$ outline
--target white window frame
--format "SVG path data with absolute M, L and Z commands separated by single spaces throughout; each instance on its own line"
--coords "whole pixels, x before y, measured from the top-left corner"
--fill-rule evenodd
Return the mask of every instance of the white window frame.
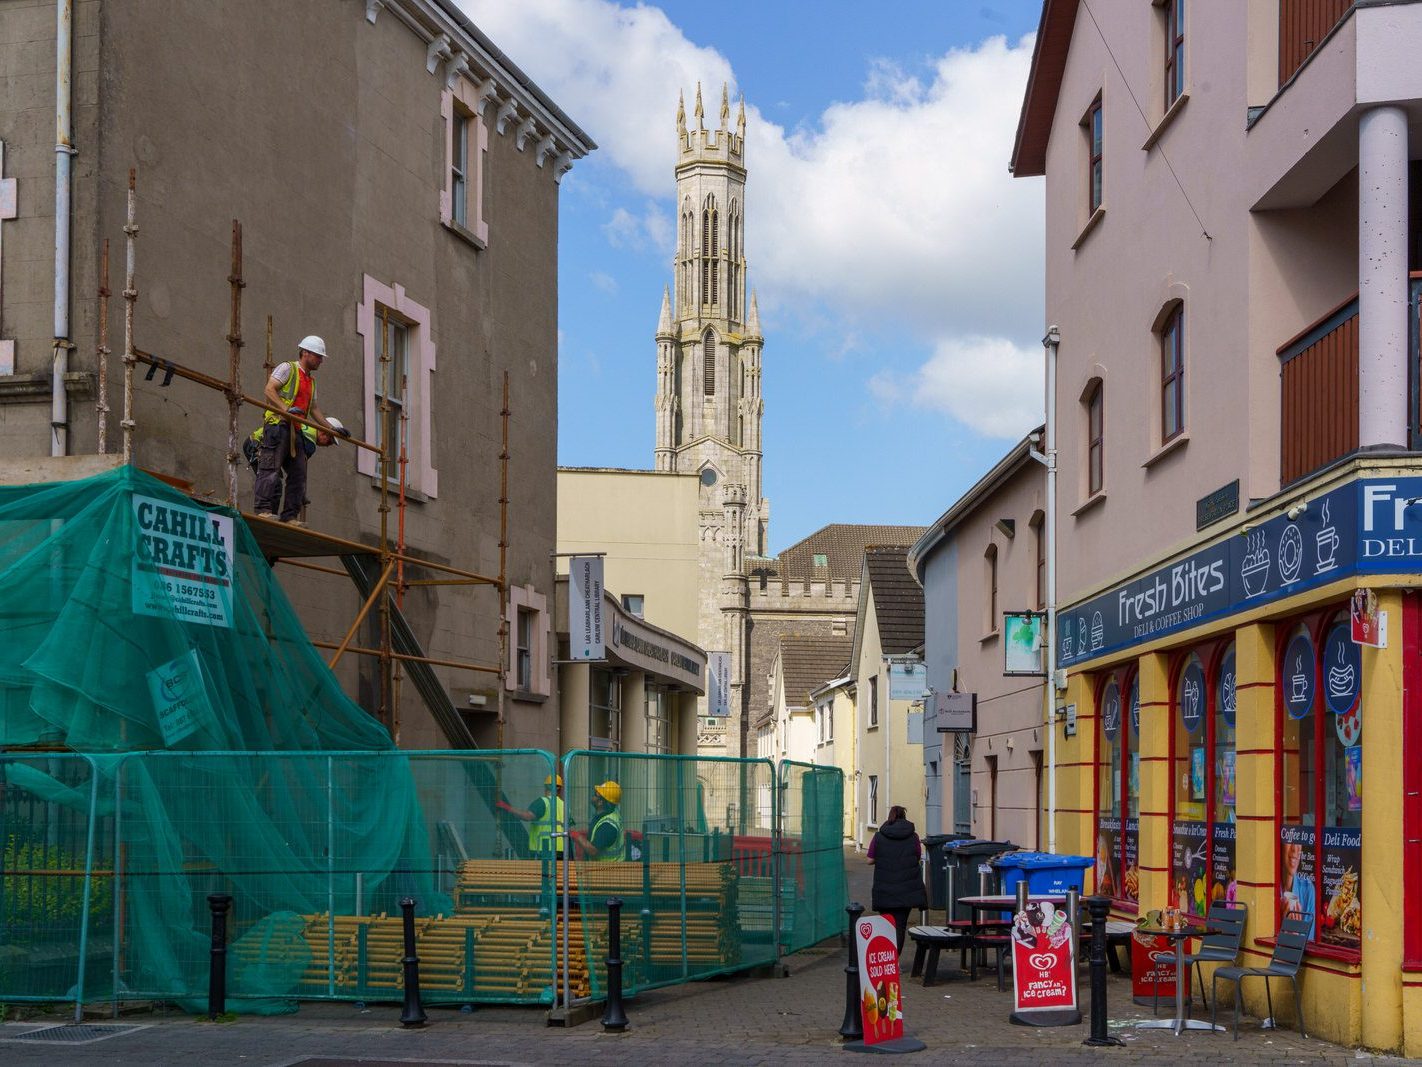
M 441 93 L 441 114 L 445 129 L 445 160 L 443 185 L 439 198 L 440 219 L 442 224 L 480 249 L 488 247 L 489 229 L 484 213 L 484 171 L 487 158 L 489 138 L 486 121 L 478 112 L 478 92 L 477 87 L 461 77 L 452 88 Z M 454 208 L 456 157 L 457 152 L 456 137 L 458 126 L 456 115 L 467 121 L 467 160 L 463 169 L 465 202 L 464 221 L 460 221 Z
M 673 752 L 672 720 L 670 709 L 671 694 L 663 687 L 648 684 L 644 689 L 644 706 L 646 739 L 645 750 L 651 754 L 667 754 Z
M 379 359 L 381 309 L 389 309 L 392 319 L 399 319 L 406 327 L 408 340 L 406 352 L 407 378 L 404 399 L 409 419 L 407 426 L 407 490 L 432 499 L 438 495 L 438 476 L 433 464 L 432 401 L 436 356 L 429 309 L 410 299 L 401 284 L 388 285 L 369 275 L 363 277 L 363 299 L 357 310 L 357 331 L 362 339 L 364 378 L 364 422 L 369 438 L 374 438 L 379 416 L 377 396 L 382 374 Z M 357 470 L 373 479 L 379 476 L 377 455 L 361 448 L 357 455 Z
M 877 826 L 879 821 L 878 814 L 878 795 L 879 775 L 867 775 L 867 801 L 866 805 L 869 824 Z
M 623 679 L 615 670 L 608 668 L 590 667 L 588 679 L 588 726 L 589 748 L 595 748 L 594 740 L 599 740 L 603 742 L 602 750 L 620 751 L 622 743 Z M 594 672 L 607 674 L 610 678 L 609 691 L 610 703 L 605 706 L 593 703 L 593 678 Z M 594 733 L 593 726 L 596 712 L 605 712 L 607 718 L 609 737 Z

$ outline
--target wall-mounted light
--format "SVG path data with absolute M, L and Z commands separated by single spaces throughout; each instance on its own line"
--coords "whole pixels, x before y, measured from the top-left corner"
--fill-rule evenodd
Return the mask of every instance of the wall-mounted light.
M 1297 521 L 1303 514 L 1307 512 L 1309 506 L 1307 501 L 1303 501 L 1287 509 L 1286 517 L 1291 521 Z
M 1010 539 L 1015 538 L 1015 520 L 1010 518 L 1000 518 L 994 524 L 995 528 L 1006 537 Z

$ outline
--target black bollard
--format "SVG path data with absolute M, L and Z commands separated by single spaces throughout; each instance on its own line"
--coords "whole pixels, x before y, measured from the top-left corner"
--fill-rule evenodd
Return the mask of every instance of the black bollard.
M 621 932 L 620 928 L 622 900 L 614 897 L 608 899 L 608 957 L 606 962 L 607 976 L 607 1004 L 601 1021 L 605 1032 L 621 1033 L 627 1029 L 628 1022 L 623 1003 L 621 945 Z
M 852 902 L 846 909 L 849 919 L 848 960 L 845 968 L 846 978 L 846 998 L 844 1019 L 838 1033 L 845 1041 L 859 1041 L 864 1037 L 862 1016 L 860 1006 L 860 983 L 857 953 L 856 927 L 865 910 L 862 904 Z
M 399 902 L 403 914 L 404 956 L 402 960 L 404 987 L 404 1003 L 400 1021 L 403 1027 L 411 1028 L 424 1026 L 428 1019 L 422 1005 L 419 984 L 419 960 L 416 953 L 414 917 L 415 899 L 406 896 Z
M 207 897 L 211 913 L 211 938 L 208 1010 L 209 1019 L 213 1020 L 225 1013 L 227 937 L 227 914 L 232 904 L 232 896 L 225 894 L 212 894 Z
M 1090 966 L 1090 1035 L 1083 1044 L 1094 1047 L 1118 1046 L 1124 1044 L 1119 1038 L 1108 1036 L 1107 1015 L 1107 919 L 1111 903 L 1110 897 L 1092 896 L 1085 901 L 1092 923 L 1092 932 Z

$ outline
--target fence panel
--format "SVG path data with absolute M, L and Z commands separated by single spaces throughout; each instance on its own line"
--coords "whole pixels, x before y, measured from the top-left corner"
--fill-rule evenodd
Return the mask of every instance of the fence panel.
M 844 910 L 847 900 L 842 831 L 844 779 L 838 768 L 784 761 L 778 766 L 780 831 L 778 851 L 782 900 L 780 932 L 783 950 L 791 953 L 842 933 L 844 926 Z
M 106 996 L 115 926 L 111 892 L 113 858 L 104 829 L 111 821 L 111 813 L 102 812 L 97 791 L 99 780 L 92 760 L 80 755 L 4 755 L 0 757 L 0 1002 L 61 1002 Z
M 774 940 L 774 862 L 772 829 L 757 816 L 759 797 L 774 794 L 775 771 L 770 761 L 582 751 L 566 755 L 564 762 L 574 843 L 567 861 L 570 910 L 569 933 L 575 954 L 580 943 L 583 961 L 573 956 L 574 972 L 586 965 L 585 996 L 604 994 L 608 897 L 623 899 L 622 952 L 625 991 L 630 993 L 773 962 L 777 955 Z M 594 800 L 596 786 L 613 801 Z

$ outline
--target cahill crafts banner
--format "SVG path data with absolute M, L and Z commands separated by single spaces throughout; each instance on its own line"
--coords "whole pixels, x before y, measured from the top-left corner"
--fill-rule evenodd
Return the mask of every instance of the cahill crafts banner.
M 1422 509 L 1407 506 L 1409 501 L 1422 497 L 1422 478 L 1360 479 L 1311 500 L 1296 520 L 1281 514 L 1251 530 L 1214 543 L 1100 595 L 1060 611 L 1058 629 L 1058 665 L 1067 667 L 1246 609 L 1255 607 L 1355 574 L 1422 570 Z
M 860 981 L 860 1002 L 865 1044 L 870 1045 L 903 1038 L 904 1029 L 896 932 L 892 920 L 882 915 L 861 917 L 856 929 L 856 942 Z
M 1058 908 L 1048 902 L 1034 903 L 1015 915 L 1011 933 L 1013 957 L 1014 1015 L 1026 1018 L 1035 1012 L 1058 1011 L 1074 1011 L 1077 1007 L 1073 929 L 1064 908 Z
M 131 568 L 132 610 L 136 614 L 230 628 L 234 571 L 233 524 L 232 516 L 134 493 L 135 546 Z

